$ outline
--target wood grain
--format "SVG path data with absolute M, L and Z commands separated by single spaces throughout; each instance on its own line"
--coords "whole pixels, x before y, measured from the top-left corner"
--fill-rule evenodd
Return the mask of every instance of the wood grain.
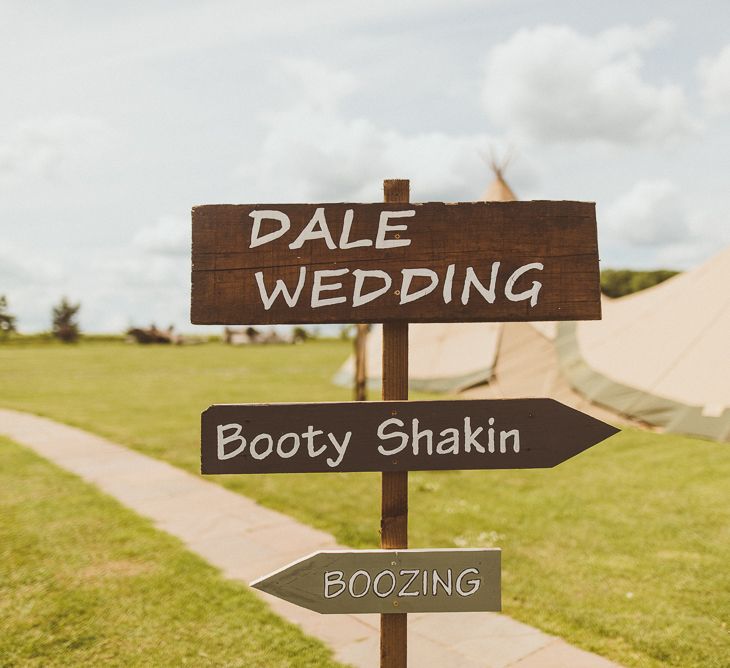
M 600 319 L 600 299 L 595 204 L 582 202 L 535 201 L 531 202 L 489 202 L 408 204 L 403 202 L 375 203 L 206 205 L 193 208 L 192 289 L 191 319 L 194 324 L 261 324 L 378 322 L 400 320 L 414 322 L 559 320 Z M 353 210 L 352 240 L 375 240 L 382 211 L 415 210 L 415 216 L 390 221 L 407 224 L 408 230 L 397 233 L 411 245 L 392 248 L 362 247 L 330 250 L 323 239 L 310 240 L 297 250 L 288 247 L 307 225 L 318 207 L 324 207 L 327 225 L 335 244 L 339 244 L 346 210 Z M 252 210 L 280 210 L 290 218 L 291 229 L 280 238 L 251 249 Z M 393 284 L 381 297 L 357 307 L 352 305 L 356 269 L 386 271 Z M 428 268 L 436 272 L 440 283 L 433 292 L 415 301 L 401 305 L 402 269 Z M 255 276 L 259 272 L 268 291 L 278 278 L 293 290 L 298 283 L 301 267 L 306 267 L 306 279 L 296 305 L 291 307 L 280 298 L 266 311 Z M 506 280 L 519 267 L 532 262 L 541 262 L 545 268 L 524 274 L 515 285 L 515 293 L 528 289 L 534 279 L 543 284 L 534 307 L 527 301 L 509 301 L 504 294 Z M 496 281 L 496 300 L 490 304 L 473 289 L 467 305 L 460 300 L 467 266 L 472 266 L 484 285 L 490 284 L 492 262 L 501 262 Z M 342 288 L 323 294 L 327 297 L 345 296 L 346 302 L 312 308 L 313 271 L 347 269 L 343 275 L 323 279 L 324 284 L 342 283 Z M 451 301 L 445 304 L 442 288 L 449 265 L 455 265 Z M 384 283 L 374 278 L 365 280 L 366 293 Z M 415 278 L 412 289 L 428 286 L 428 278 Z

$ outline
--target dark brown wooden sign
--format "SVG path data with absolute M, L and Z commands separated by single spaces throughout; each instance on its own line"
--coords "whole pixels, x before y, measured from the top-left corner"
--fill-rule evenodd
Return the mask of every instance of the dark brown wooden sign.
M 497 400 L 347 402 L 333 403 L 214 405 L 202 413 L 202 473 L 206 474 L 483 469 L 517 469 L 553 467 L 617 432 L 616 428 L 551 399 L 506 399 Z
M 537 201 L 521 202 L 330 204 L 203 205 L 193 208 L 192 287 L 191 321 L 195 324 L 271 324 L 405 321 L 416 322 L 583 320 L 601 318 L 595 204 L 582 202 Z
M 501 551 L 496 548 L 485 549 L 324 551 L 313 554 L 253 582 L 250 586 L 301 606 L 322 613 L 385 613 L 501 611 Z

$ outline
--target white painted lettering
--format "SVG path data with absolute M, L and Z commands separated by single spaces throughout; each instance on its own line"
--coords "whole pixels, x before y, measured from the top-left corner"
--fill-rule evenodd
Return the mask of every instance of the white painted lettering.
M 357 570 L 349 579 L 348 587 L 350 595 L 354 598 L 360 598 L 366 595 L 371 585 L 371 576 L 366 570 Z M 358 594 L 355 593 L 355 584 L 358 577 L 365 577 L 365 586 L 362 592 Z
M 294 456 L 297 452 L 300 446 L 300 439 L 298 434 L 291 432 L 283 435 L 278 439 L 276 447 L 277 455 L 284 459 Z M 286 451 L 284 448 L 284 442 L 290 438 L 293 442 L 290 450 Z
M 271 454 L 274 448 L 273 439 L 269 434 L 261 433 L 251 440 L 249 450 L 253 459 L 262 460 Z M 267 443 L 265 450 L 263 452 L 259 452 L 257 448 L 257 444 L 263 441 Z
M 434 291 L 438 285 L 438 276 L 435 271 L 425 268 L 415 268 L 411 269 L 401 269 L 402 277 L 400 300 L 401 305 L 415 301 Z M 417 276 L 430 279 L 430 284 L 414 292 L 409 294 L 412 280 Z
M 472 573 L 478 575 L 479 573 L 478 569 L 474 568 L 467 568 L 459 574 L 456 580 L 456 590 L 458 594 L 465 597 L 474 594 L 480 588 L 481 582 L 481 578 L 473 578 L 465 582 L 470 588 L 466 590 L 462 588 L 462 581 L 466 575 Z
M 342 232 L 340 237 L 339 246 L 342 249 L 349 249 L 359 247 L 363 247 L 372 246 L 373 244 L 372 240 L 368 239 L 363 239 L 350 242 L 349 239 L 354 214 L 352 209 L 348 209 L 345 213 L 343 221 L 343 225 Z
M 242 427 L 240 424 L 233 423 L 224 425 L 217 425 L 217 454 L 219 460 L 225 460 L 234 457 L 243 451 L 246 445 L 246 441 L 241 435 Z M 227 452 L 225 446 L 236 441 L 240 444 L 234 449 Z M 229 430 L 233 430 L 232 434 L 224 434 Z
M 496 281 L 500 265 L 500 262 L 493 262 L 491 272 L 490 284 L 488 289 L 484 287 L 474 271 L 473 267 L 469 266 L 466 269 L 466 274 L 461 298 L 462 304 L 466 305 L 469 300 L 471 286 L 473 285 L 489 304 L 493 304 L 496 298 Z
M 417 577 L 419 573 L 419 569 L 404 569 L 399 572 L 400 576 L 411 574 L 411 578 L 398 592 L 397 596 L 401 597 L 410 596 L 418 596 L 420 592 L 416 591 L 411 592 L 407 591 L 408 587 L 412 584 Z
M 508 280 L 505 287 L 505 294 L 508 300 L 515 302 L 523 301 L 529 298 L 531 307 L 535 306 L 537 302 L 542 283 L 534 280 L 530 289 L 517 294 L 513 293 L 513 289 L 516 282 L 524 273 L 533 269 L 542 271 L 544 267 L 543 263 L 535 262 L 523 266 L 514 271 Z
M 377 248 L 392 248 L 411 245 L 411 239 L 386 239 L 386 234 L 389 232 L 407 231 L 407 225 L 388 225 L 388 220 L 392 218 L 402 218 L 415 216 L 415 210 L 405 210 L 401 211 L 381 211 L 375 246 Z
M 383 455 L 388 456 L 397 454 L 405 448 L 408 442 L 408 438 L 407 434 L 401 431 L 396 431 L 389 433 L 385 432 L 386 427 L 392 425 L 402 427 L 404 426 L 404 422 L 397 418 L 390 418 L 379 425 L 377 432 L 377 436 L 381 441 L 400 437 L 401 441 L 400 445 L 392 449 L 388 450 L 383 447 L 383 445 L 379 445 L 377 449 Z
M 512 445 L 514 453 L 519 453 L 520 448 L 519 429 L 513 429 L 509 431 L 500 431 L 500 453 L 507 453 L 507 441 L 511 436 L 512 440 Z
M 439 436 L 444 437 L 436 444 L 436 454 L 458 454 L 459 450 L 459 431 L 455 428 L 446 428 L 440 432 Z
M 352 435 L 352 431 L 347 431 L 341 444 L 333 433 L 328 433 L 328 437 L 338 454 L 337 458 L 333 459 L 329 457 L 325 460 L 330 467 L 335 468 L 341 463 L 347 449 L 350 439 Z
M 425 438 L 426 446 L 426 451 L 429 455 L 433 454 L 433 431 L 425 428 L 423 431 L 419 431 L 419 420 L 415 418 L 412 421 L 412 446 L 414 455 L 419 455 L 419 443 L 422 438 Z
M 452 291 L 453 281 L 455 270 L 455 264 L 449 264 L 447 268 L 446 276 L 444 280 L 442 292 L 444 303 L 449 304 L 452 300 Z
M 446 595 L 451 596 L 452 594 L 452 569 L 448 568 L 447 571 L 447 581 L 443 580 L 437 570 L 432 570 L 432 595 L 437 596 L 437 586 L 440 585 Z
M 343 296 L 324 298 L 320 298 L 321 292 L 339 290 L 342 288 L 342 283 L 338 282 L 327 285 L 322 285 L 322 279 L 328 277 L 340 276 L 350 271 L 346 268 L 331 270 L 315 270 L 311 296 L 311 307 L 316 308 L 345 302 L 347 297 Z
M 325 571 L 324 576 L 324 597 L 327 599 L 337 597 L 347 588 L 343 578 L 344 574 L 342 571 L 335 570 L 337 571 Z M 333 586 L 337 586 L 340 588 L 332 594 L 331 590 Z
M 302 434 L 302 436 L 307 442 L 307 448 L 309 456 L 313 458 L 322 454 L 327 448 L 326 444 L 320 446 L 317 450 L 314 443 L 314 437 L 323 434 L 323 430 L 315 430 L 313 425 L 308 425 L 307 431 Z
M 384 570 L 375 577 L 373 581 L 373 590 L 376 595 L 381 598 L 385 598 L 392 594 L 395 589 L 396 585 L 396 579 L 395 575 L 392 571 L 388 570 Z M 391 581 L 390 588 L 384 592 L 380 591 L 379 586 L 379 582 L 384 576 L 388 576 Z
M 309 222 L 293 242 L 289 244 L 289 249 L 301 249 L 305 242 L 319 239 L 323 239 L 329 249 L 333 250 L 338 247 L 333 240 L 326 221 L 324 207 L 318 207 Z
M 280 293 L 290 308 L 296 305 L 305 283 L 306 277 L 306 267 L 301 267 L 299 271 L 299 279 L 294 293 L 290 295 L 288 288 L 282 279 L 277 279 L 271 295 L 268 295 L 264 284 L 263 276 L 263 272 L 259 271 L 254 274 L 257 282 L 262 302 L 265 310 L 270 310 Z
M 250 248 L 257 247 L 274 240 L 280 237 L 288 231 L 290 227 L 290 220 L 287 215 L 282 212 L 273 210 L 258 210 L 250 213 L 249 216 L 253 218 Z M 264 219 L 279 220 L 279 228 L 260 237 L 261 222 Z
M 467 453 L 471 452 L 472 445 L 478 453 L 484 453 L 485 449 L 476 439 L 483 430 L 483 427 L 479 427 L 472 432 L 470 416 L 469 417 L 464 418 L 464 451 Z
M 352 307 L 357 307 L 370 302 L 376 299 L 390 290 L 393 281 L 387 272 L 380 270 L 366 270 L 356 269 L 352 272 L 355 278 Z M 383 286 L 364 295 L 362 293 L 363 286 L 366 278 L 380 278 L 383 282 Z

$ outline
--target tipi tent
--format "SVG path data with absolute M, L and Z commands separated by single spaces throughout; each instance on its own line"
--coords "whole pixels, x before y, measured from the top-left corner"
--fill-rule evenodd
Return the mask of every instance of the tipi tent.
M 500 166 L 493 159 L 492 164 L 492 168 L 495 174 L 495 177 L 485 190 L 481 199 L 484 201 L 516 201 L 517 197 L 506 182 L 503 175 L 503 171 L 506 163 Z
M 409 326 L 409 385 L 411 389 L 432 392 L 457 392 L 486 382 L 492 377 L 502 324 L 497 323 L 415 323 Z M 380 383 L 382 351 L 382 327 L 375 326 L 368 337 L 366 363 L 369 384 L 376 385 Z M 518 199 L 503 178 L 504 165 L 500 166 L 492 159 L 495 178 L 485 191 L 484 200 L 489 201 L 512 201 Z M 354 356 L 348 359 L 335 376 L 334 382 L 343 385 L 352 384 L 354 376 L 355 367 Z
M 409 385 L 411 389 L 430 392 L 457 392 L 488 381 L 492 375 L 498 344 L 501 325 L 494 323 L 414 323 L 409 326 Z M 377 325 L 372 328 L 367 340 L 366 365 L 369 385 L 379 385 L 381 376 L 382 344 L 382 325 Z M 351 356 L 336 374 L 334 382 L 341 385 L 352 384 L 354 376 L 354 356 Z
M 560 323 L 552 322 L 512 322 L 503 324 L 497 351 L 493 377 L 488 384 L 472 388 L 464 393 L 464 397 L 478 399 L 495 399 L 537 397 L 549 397 L 604 421 L 630 423 L 634 421 L 619 415 L 614 411 L 598 406 L 572 388 L 567 378 L 561 370 L 561 363 L 555 343 Z
M 720 440 L 730 440 L 730 269 L 730 246 L 703 265 L 651 288 L 604 304 L 603 320 L 574 323 L 558 323 L 556 345 L 561 368 L 571 385 L 586 398 L 619 413 L 674 432 L 693 434 Z

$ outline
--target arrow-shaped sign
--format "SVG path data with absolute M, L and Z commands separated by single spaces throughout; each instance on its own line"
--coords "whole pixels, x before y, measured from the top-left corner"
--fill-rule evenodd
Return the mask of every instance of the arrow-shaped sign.
M 342 613 L 393 613 L 501 611 L 501 549 L 483 549 L 322 551 L 301 559 L 253 582 L 250 586 L 300 606 L 325 614 Z
M 618 429 L 551 399 L 507 399 L 495 400 L 346 402 L 338 403 L 214 405 L 202 414 L 202 472 L 206 474 L 304 472 L 547 468 L 557 465 L 616 433 Z

